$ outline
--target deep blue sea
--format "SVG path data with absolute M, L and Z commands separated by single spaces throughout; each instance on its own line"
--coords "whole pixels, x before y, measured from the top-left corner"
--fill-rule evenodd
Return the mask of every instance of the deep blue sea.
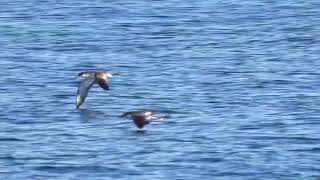
M 119 0 L 115 1 L 99 0 L 82 1 L 70 0 L 57 1 L 41 0 L 1 0 L 0 8 L 0 179 L 42 180 L 60 179 L 183 180 L 208 180 L 217 179 L 256 180 L 261 179 L 320 180 L 320 0 L 259 0 L 246 1 L 170 0 L 164 1 L 152 0 Z M 89 69 L 105 69 L 122 74 L 110 80 L 110 91 L 105 91 L 97 86 L 92 88 L 86 101 L 79 109 L 75 108 L 76 91 L 81 78 L 77 77 L 78 73 Z M 152 123 L 146 127 L 145 133 L 137 133 L 135 125 L 129 120 L 118 117 L 124 112 L 137 109 L 151 109 L 168 114 L 172 117 L 166 121 Z

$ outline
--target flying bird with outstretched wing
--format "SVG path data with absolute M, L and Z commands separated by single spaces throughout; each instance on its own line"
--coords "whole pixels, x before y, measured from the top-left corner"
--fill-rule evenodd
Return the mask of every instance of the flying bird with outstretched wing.
M 109 90 L 108 78 L 110 78 L 114 75 L 119 75 L 116 73 L 112 73 L 108 71 L 85 71 L 87 72 L 82 72 L 78 74 L 80 75 L 78 76 L 86 78 L 84 80 L 80 82 L 77 93 L 76 102 L 76 107 L 79 108 L 85 100 L 91 87 L 96 83 L 100 85 L 99 86 L 105 90 Z

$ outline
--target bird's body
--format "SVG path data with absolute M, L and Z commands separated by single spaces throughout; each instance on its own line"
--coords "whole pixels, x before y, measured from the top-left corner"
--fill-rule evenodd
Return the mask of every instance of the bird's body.
M 142 129 L 145 125 L 150 123 L 152 121 L 157 120 L 161 120 L 169 118 L 169 117 L 170 116 L 155 112 L 154 112 L 150 110 L 140 110 L 136 111 L 133 111 L 124 113 L 121 117 L 123 117 L 130 116 L 130 117 L 134 122 L 136 126 L 140 129 Z
M 76 106 L 77 108 L 81 106 L 81 105 L 85 100 L 91 87 L 96 83 L 98 83 L 102 89 L 103 88 L 105 90 L 109 90 L 108 79 L 109 78 L 117 74 L 112 74 L 111 72 L 105 71 L 85 71 L 87 72 L 83 72 L 79 73 L 79 76 L 86 78 L 80 83 L 77 93 L 76 102 Z

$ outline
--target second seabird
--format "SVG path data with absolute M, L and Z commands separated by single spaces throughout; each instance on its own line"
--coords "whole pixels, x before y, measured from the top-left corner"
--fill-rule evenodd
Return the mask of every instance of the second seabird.
M 142 129 L 145 125 L 150 123 L 151 121 L 158 120 L 163 120 L 169 118 L 169 115 L 167 115 L 151 111 L 152 110 L 140 110 L 136 111 L 133 111 L 124 113 L 121 117 L 125 117 L 129 116 L 134 122 L 136 126 L 140 129 Z

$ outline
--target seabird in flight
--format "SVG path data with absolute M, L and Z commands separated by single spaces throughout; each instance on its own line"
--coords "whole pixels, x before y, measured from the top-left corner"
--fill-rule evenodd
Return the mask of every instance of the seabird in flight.
M 80 84 L 78 88 L 76 100 L 76 106 L 78 109 L 85 100 L 88 94 L 89 89 L 96 83 L 98 83 L 102 89 L 103 88 L 105 90 L 109 90 L 108 79 L 114 75 L 120 75 L 117 73 L 112 73 L 108 71 L 85 71 L 87 72 L 83 72 L 79 73 L 79 76 L 85 78 Z
M 152 110 L 139 110 L 135 111 L 132 111 L 124 113 L 121 117 L 127 117 L 127 116 L 131 118 L 134 122 L 136 126 L 140 129 L 141 129 L 145 126 L 144 125 L 148 124 L 152 121 L 159 120 L 163 120 L 169 118 L 169 116 L 161 113 L 150 111 Z

